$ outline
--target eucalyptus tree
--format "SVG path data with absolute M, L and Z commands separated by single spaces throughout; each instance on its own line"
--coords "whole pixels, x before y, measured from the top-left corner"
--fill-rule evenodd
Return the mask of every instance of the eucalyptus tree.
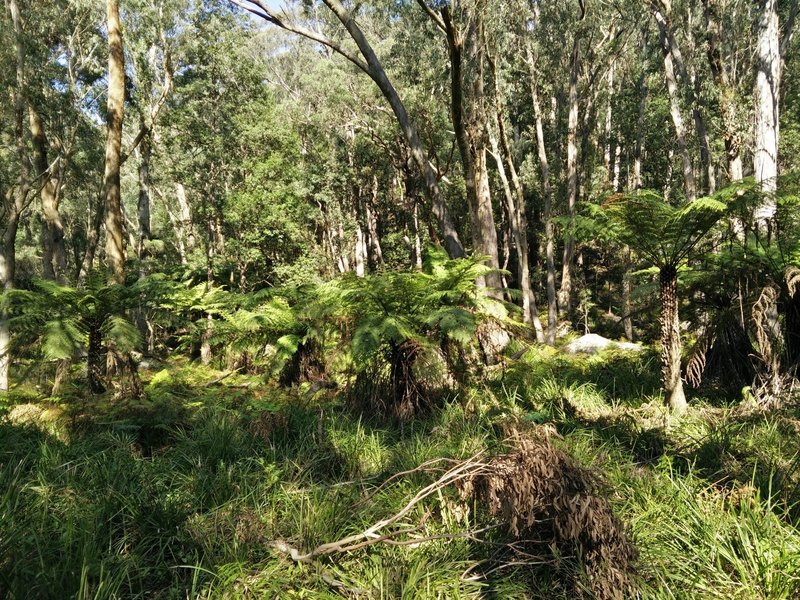
M 120 14 L 119 0 L 106 0 L 108 39 L 108 98 L 106 119 L 107 123 L 107 135 L 103 192 L 105 214 L 106 254 L 114 281 L 119 284 L 124 284 L 125 278 L 126 242 L 122 215 L 120 178 L 122 133 L 124 114 L 125 88 L 125 62 Z
M 411 119 L 404 103 L 392 82 L 387 75 L 382 63 L 353 14 L 338 0 L 323 0 L 323 4 L 330 10 L 357 48 L 357 52 L 339 41 L 342 32 L 326 35 L 315 28 L 313 23 L 308 27 L 301 24 L 286 12 L 275 9 L 271 4 L 262 0 L 229 0 L 234 4 L 276 26 L 307 38 L 330 49 L 345 58 L 373 80 L 390 106 L 410 149 L 411 155 L 417 167 L 423 176 L 432 211 L 438 221 L 445 247 L 452 258 L 463 256 L 463 247 L 439 188 L 439 181 L 420 138 L 418 131 Z M 316 4 L 310 1 L 306 7 Z
M 755 176 L 765 194 L 764 204 L 756 211 L 756 220 L 767 221 L 774 219 L 776 207 L 774 195 L 777 189 L 780 116 L 780 101 L 783 59 L 791 41 L 794 23 L 798 10 L 798 0 L 789 1 L 789 11 L 783 26 L 780 25 L 778 0 L 759 0 L 757 4 L 755 28 L 757 32 L 755 55 L 755 73 L 754 90 L 755 104 L 753 169 Z
M 139 121 L 138 131 L 126 152 L 127 156 L 136 149 L 138 156 L 138 230 L 136 253 L 141 262 L 146 258 L 151 237 L 151 190 L 152 180 L 151 165 L 155 146 L 157 142 L 155 129 L 159 115 L 172 89 L 174 77 L 172 55 L 177 36 L 187 29 L 178 25 L 179 16 L 188 8 L 187 0 L 145 0 L 128 12 L 126 28 L 129 38 L 130 69 L 133 81 L 133 102 Z

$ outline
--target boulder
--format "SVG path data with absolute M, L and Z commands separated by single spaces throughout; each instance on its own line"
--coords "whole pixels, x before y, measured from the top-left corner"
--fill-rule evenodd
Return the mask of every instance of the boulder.
M 572 341 L 564 347 L 564 351 L 569 354 L 594 354 L 606 349 L 611 348 L 637 352 L 643 350 L 639 344 L 628 342 L 617 342 L 603 337 L 597 334 L 586 334 Z

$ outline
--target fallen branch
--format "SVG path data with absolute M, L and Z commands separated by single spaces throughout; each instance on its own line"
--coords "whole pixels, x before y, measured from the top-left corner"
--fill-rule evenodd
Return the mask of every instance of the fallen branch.
M 363 531 L 319 546 L 305 553 L 281 540 L 272 542 L 270 546 L 287 555 L 296 562 L 311 563 L 315 558 L 334 553 L 347 553 L 375 544 L 385 542 L 397 545 L 408 545 L 436 539 L 453 539 L 473 536 L 488 529 L 452 534 L 444 534 L 399 541 L 395 538 L 419 532 L 424 525 L 428 514 L 418 526 L 406 527 L 382 533 L 386 528 L 399 522 L 422 501 L 430 496 L 439 492 L 445 487 L 462 479 L 476 476 L 489 465 L 476 461 L 485 451 L 481 451 L 468 459 L 460 462 L 448 470 L 434 482 L 423 488 L 412 497 L 401 510 L 389 517 L 375 523 Z M 405 473 L 411 473 L 419 470 L 427 464 L 439 462 L 446 459 L 435 459 Z M 398 474 L 389 479 L 394 479 L 403 474 Z M 378 489 L 385 487 L 386 481 Z

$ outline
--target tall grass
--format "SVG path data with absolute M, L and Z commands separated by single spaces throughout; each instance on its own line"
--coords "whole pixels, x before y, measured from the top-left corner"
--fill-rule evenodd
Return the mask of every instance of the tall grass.
M 796 526 L 797 437 L 795 412 L 759 420 L 700 404 L 679 424 L 665 422 L 652 399 L 635 396 L 636 385 L 649 390 L 639 374 L 649 363 L 647 357 L 574 359 L 543 351 L 493 373 L 486 387 L 473 386 L 428 417 L 399 426 L 354 413 L 334 402 L 302 403 L 283 391 L 259 398 L 221 387 L 216 392 L 185 381 L 160 389 L 152 404 L 125 411 L 116 406 L 112 419 L 98 406 L 95 418 L 77 419 L 69 437 L 0 420 L 0 597 L 25 598 L 453 598 L 574 598 L 581 566 L 568 556 L 550 556 L 538 566 L 503 565 L 501 534 L 486 535 L 488 544 L 465 538 L 399 546 L 380 544 L 306 564 L 296 563 L 270 545 L 277 539 L 304 550 L 351 534 L 393 514 L 436 474 L 418 471 L 377 490 L 387 478 L 437 457 L 463 458 L 501 446 L 508 424 L 540 423 L 556 433 L 557 444 L 582 463 L 603 473 L 614 510 L 628 525 L 640 553 L 637 567 L 641 598 L 800 598 L 800 535 Z M 453 490 L 444 490 L 407 516 L 409 526 L 425 522 L 418 535 L 435 535 L 479 527 L 481 511 L 463 502 Z M 157 432 L 147 427 L 150 411 L 167 404 Z M 617 383 L 592 378 L 599 372 Z M 81 406 L 81 415 L 91 415 L 90 406 Z

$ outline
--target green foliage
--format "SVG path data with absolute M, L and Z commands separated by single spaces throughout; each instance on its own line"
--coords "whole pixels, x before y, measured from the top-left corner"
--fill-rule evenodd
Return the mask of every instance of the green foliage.
M 37 280 L 33 290 L 12 290 L 7 294 L 8 309 L 12 316 L 10 323 L 17 335 L 17 344 L 39 343 L 45 360 L 73 359 L 87 348 L 91 331 L 99 331 L 106 342 L 122 354 L 137 348 L 140 342 L 140 333 L 127 317 L 127 310 L 139 305 L 142 300 L 140 286 L 128 287 L 106 281 L 104 273 L 98 271 L 92 274 L 83 288 L 74 288 L 51 281 Z
M 612 196 L 605 202 L 606 212 L 614 236 L 622 242 L 632 247 L 654 266 L 677 266 L 688 257 L 705 235 L 725 214 L 728 206 L 727 202 L 742 186 L 735 186 L 710 197 L 700 198 L 677 208 L 665 202 L 662 196 L 653 191 L 641 191 L 634 194 Z

